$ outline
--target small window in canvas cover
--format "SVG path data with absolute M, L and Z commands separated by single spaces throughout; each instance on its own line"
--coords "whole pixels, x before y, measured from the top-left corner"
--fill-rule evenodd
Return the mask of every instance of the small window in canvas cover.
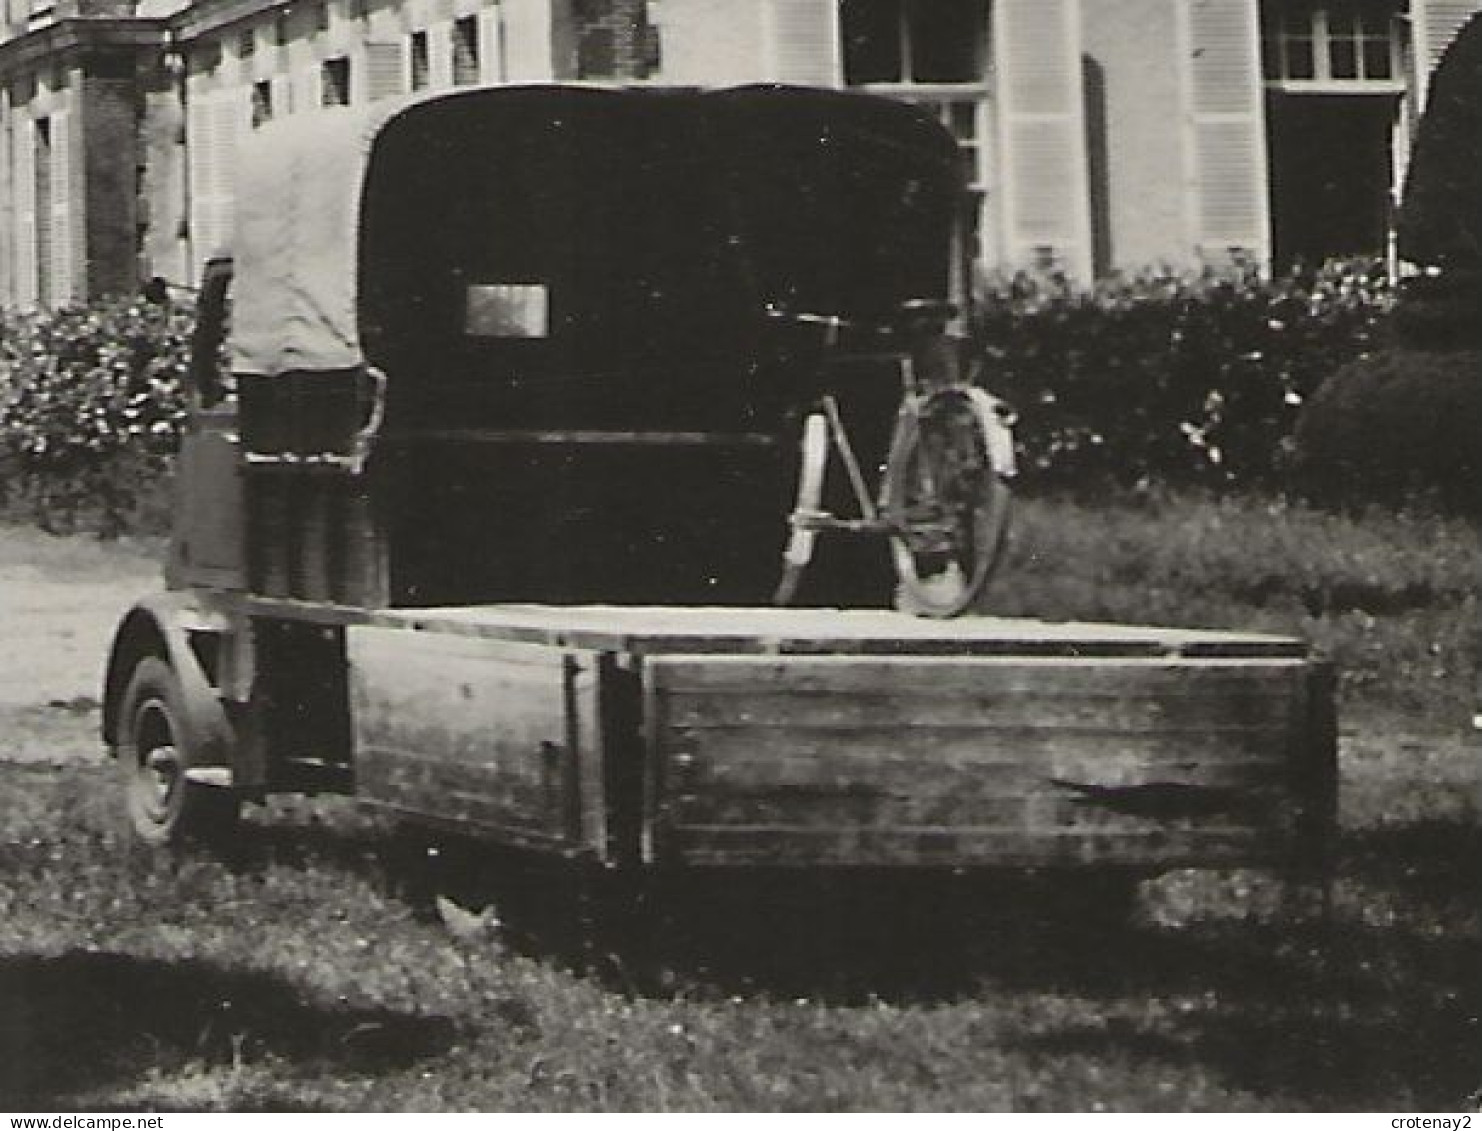
M 546 285 L 538 283 L 479 283 L 467 287 L 465 315 L 465 332 L 471 337 L 534 339 L 546 338 L 549 332 L 549 298 Z

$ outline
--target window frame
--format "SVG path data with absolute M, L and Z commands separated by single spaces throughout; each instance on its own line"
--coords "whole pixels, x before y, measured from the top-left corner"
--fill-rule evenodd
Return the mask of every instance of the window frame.
M 481 80 L 482 70 L 482 53 L 481 32 L 478 15 L 466 15 L 454 19 L 450 25 L 449 37 L 450 51 L 450 82 L 453 87 L 477 86 Z
M 322 60 L 320 70 L 320 106 L 326 108 L 351 105 L 353 96 L 353 72 L 350 58 L 344 54 Z
M 250 89 L 251 124 L 254 129 L 274 119 L 276 112 L 274 101 L 273 83 L 271 78 L 263 78 L 253 82 Z
M 1286 91 L 1317 93 L 1328 92 L 1401 93 L 1405 92 L 1405 48 L 1401 13 L 1397 7 L 1386 12 L 1381 5 L 1318 3 L 1304 5 L 1296 11 L 1268 8 L 1263 15 L 1263 77 L 1267 88 Z M 1369 77 L 1366 44 L 1379 41 L 1388 45 L 1388 75 Z M 1311 45 L 1312 75 L 1307 77 L 1292 76 L 1291 45 L 1300 41 Z M 1344 41 L 1353 44 L 1354 75 L 1340 76 L 1334 74 L 1335 47 Z M 1334 18 L 1340 15 L 1351 16 L 1353 33 L 1335 30 Z M 1303 17 L 1299 31 L 1292 28 L 1293 17 Z
M 974 226 L 972 256 L 979 260 L 986 258 L 997 241 L 988 204 L 995 191 L 992 176 L 994 130 L 993 107 L 994 68 L 991 35 L 991 3 L 986 0 L 958 0 L 965 5 L 976 5 L 981 12 L 984 39 L 979 46 L 980 73 L 974 80 L 954 82 L 914 80 L 909 29 L 913 15 L 942 0 L 896 0 L 896 29 L 901 62 L 901 76 L 893 81 L 854 82 L 845 69 L 844 80 L 846 87 L 906 102 L 934 114 L 956 140 L 967 170 L 966 187 L 973 200 L 976 222 Z M 840 5 L 840 38 L 849 35 L 845 7 Z M 966 110 L 971 126 L 970 133 L 962 130 L 960 112 Z
M 431 50 L 430 37 L 426 28 L 418 28 L 408 33 L 408 86 L 410 91 L 414 93 L 430 89 L 432 84 Z

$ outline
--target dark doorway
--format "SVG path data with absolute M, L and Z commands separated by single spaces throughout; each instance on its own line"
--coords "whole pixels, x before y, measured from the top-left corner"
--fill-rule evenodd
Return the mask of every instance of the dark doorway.
M 1268 106 L 1270 142 L 1274 260 L 1279 271 L 1299 262 L 1317 266 L 1331 258 L 1384 253 L 1390 221 L 1391 132 L 1398 99 L 1390 94 L 1338 95 L 1274 94 Z

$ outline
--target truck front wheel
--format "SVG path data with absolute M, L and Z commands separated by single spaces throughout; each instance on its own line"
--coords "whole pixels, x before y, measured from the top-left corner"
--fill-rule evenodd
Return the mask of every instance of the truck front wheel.
M 184 692 L 174 670 L 162 659 L 150 656 L 138 661 L 123 698 L 118 756 L 124 780 L 126 810 L 132 830 L 143 842 L 164 847 L 187 841 L 220 840 L 233 830 L 241 802 L 232 789 L 190 781 L 187 772 L 193 764 Z

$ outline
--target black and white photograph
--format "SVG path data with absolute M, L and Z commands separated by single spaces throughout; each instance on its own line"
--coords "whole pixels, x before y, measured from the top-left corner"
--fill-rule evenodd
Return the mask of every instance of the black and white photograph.
M 4 0 L 0 29 L 0 1113 L 120 1113 L 156 1129 L 187 1113 L 1388 1113 L 1465 1131 L 1482 1102 L 1482 0 Z

